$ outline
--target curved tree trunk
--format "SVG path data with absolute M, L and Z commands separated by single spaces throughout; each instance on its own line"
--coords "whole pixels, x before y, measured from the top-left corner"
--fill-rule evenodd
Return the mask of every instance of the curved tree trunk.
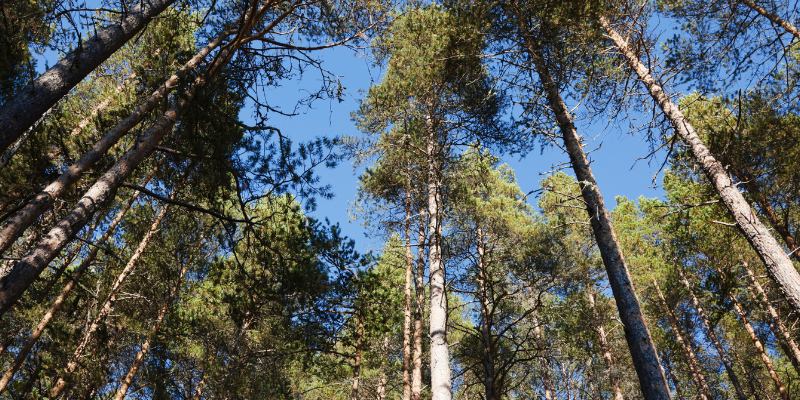
M 671 122 L 676 131 L 688 147 L 694 158 L 715 188 L 740 230 L 764 263 L 770 276 L 776 283 L 783 296 L 787 300 L 794 312 L 800 314 L 800 275 L 783 249 L 765 226 L 761 222 L 727 173 L 722 165 L 716 160 L 692 126 L 661 86 L 657 84 L 647 68 L 629 46 L 626 40 L 613 28 L 605 17 L 600 17 L 600 24 L 614 42 L 630 66 L 636 73 L 660 108 Z
M 574 172 L 579 183 L 596 242 L 600 251 L 614 297 L 643 395 L 646 400 L 667 400 L 671 397 L 666 377 L 660 363 L 623 254 L 618 242 L 604 201 L 592 172 L 571 115 L 558 90 L 558 86 L 550 74 L 542 52 L 529 30 L 521 11 L 517 10 L 517 21 L 530 58 L 543 85 L 549 104 L 561 131 L 563 140 Z
M 176 0 L 152 0 L 141 2 L 124 12 L 120 18 L 102 28 L 40 76 L 20 91 L 0 108 L 0 153 L 4 151 L 78 83 L 146 26 L 152 19 L 172 4 Z

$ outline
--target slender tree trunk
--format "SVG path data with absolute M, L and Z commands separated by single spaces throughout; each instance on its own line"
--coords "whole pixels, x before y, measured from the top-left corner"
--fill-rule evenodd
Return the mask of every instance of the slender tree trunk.
M 793 35 L 796 39 L 800 39 L 800 30 L 789 22 L 770 12 L 765 9 L 751 0 L 739 0 L 750 8 L 754 10 L 774 24 L 780 26 Z
M 495 365 L 494 358 L 493 339 L 491 331 L 492 324 L 490 291 L 489 287 L 485 249 L 484 237 L 482 229 L 478 227 L 477 232 L 478 272 L 479 287 L 480 314 L 481 322 L 480 326 L 483 345 L 483 361 L 485 373 L 484 383 L 485 395 L 485 400 L 497 400 L 495 385 Z
M 748 263 L 742 261 L 745 270 L 754 287 L 758 293 L 757 299 L 770 315 L 773 322 L 769 324 L 775 336 L 782 344 L 784 351 L 798 373 L 800 375 L 800 349 L 781 318 L 771 303 L 767 295 L 762 286 L 754 274 Z
M 404 308 L 403 354 L 403 400 L 411 400 L 411 360 L 413 355 L 411 346 L 412 324 L 412 312 L 411 308 L 412 304 L 411 285 L 413 278 L 413 260 L 411 246 L 410 230 L 411 226 L 411 195 L 409 190 L 406 197 L 405 236 L 406 270 L 404 292 L 405 297 Z
M 430 318 L 431 391 L 433 400 L 450 400 L 452 396 L 449 348 L 447 341 L 447 304 L 445 288 L 445 274 L 441 251 L 442 240 L 440 206 L 441 202 L 441 164 L 439 158 L 439 147 L 437 136 L 436 127 L 431 116 L 427 114 L 426 118 L 427 140 L 426 152 L 428 167 L 427 187 L 428 205 L 428 216 L 430 240 L 428 252 L 429 252 Z
M 755 400 L 761 400 L 759 393 L 760 392 L 756 386 L 756 381 L 751 370 L 746 369 L 743 362 L 738 355 L 734 347 L 732 345 L 731 352 L 735 361 L 739 367 L 743 376 L 744 376 L 747 381 L 748 386 L 752 395 Z
M 387 377 L 384 362 L 382 362 L 380 367 L 380 371 L 379 373 L 380 377 L 376 389 L 376 394 L 377 400 L 385 400 L 387 395 L 386 391 Z M 387 354 L 389 347 L 389 336 L 384 336 L 383 342 L 381 348 L 381 354 Z
M 549 103 L 561 131 L 563 140 L 575 174 L 579 183 L 591 222 L 592 229 L 605 266 L 627 342 L 643 395 L 646 400 L 663 400 L 671 398 L 668 384 L 659 360 L 621 249 L 618 242 L 602 196 L 595 180 L 571 115 L 546 64 L 541 48 L 536 44 L 529 30 L 521 11 L 517 8 L 517 20 L 530 57 L 543 85 Z
M 25 345 L 19 349 L 14 361 L 0 380 L 0 393 L 3 393 L 9 383 L 17 371 L 23 364 L 33 346 L 36 344 L 55 314 L 63 303 L 74 286 L 79 280 L 84 272 L 96 257 L 100 249 L 113 234 L 140 194 L 140 192 L 135 192 L 123 207 L 119 211 L 114 219 L 104 233 L 94 244 L 87 255 L 82 261 L 74 273 L 71 279 L 66 283 L 61 292 L 30 335 Z M 149 175 L 143 180 L 142 184 L 146 185 L 156 171 L 154 168 Z
M 60 197 L 71 187 L 82 178 L 89 169 L 109 151 L 119 140 L 138 124 L 173 90 L 188 73 L 199 67 L 201 62 L 216 48 L 220 45 L 228 33 L 224 33 L 215 40 L 211 42 L 184 65 L 124 119 L 111 129 L 88 151 L 77 161 L 63 171 L 59 177 L 40 192 L 11 218 L 7 222 L 0 232 L 0 254 L 10 247 L 25 230 Z
M 546 356 L 540 359 L 540 365 L 542 369 L 542 377 L 541 377 L 545 391 L 545 400 L 554 400 L 552 388 L 553 387 L 552 380 L 552 373 Z M 531 314 L 531 320 L 534 326 L 534 336 L 537 348 L 546 352 L 546 344 L 543 333 L 541 329 L 539 319 L 535 312 Z
M 152 341 L 156 336 L 161 325 L 180 288 L 183 278 L 187 272 L 189 263 L 185 262 L 182 267 L 180 273 L 165 302 L 160 310 L 156 319 L 153 325 L 150 329 L 146 338 L 136 355 L 133 362 L 124 378 L 122 380 L 119 388 L 114 396 L 114 400 L 122 400 L 125 396 L 144 360 L 144 358 L 149 352 L 150 346 Z
M 609 371 L 609 377 L 613 392 L 613 400 L 625 400 L 621 390 L 619 382 L 619 377 L 615 370 L 616 368 L 613 358 L 612 351 L 607 339 L 607 335 L 601 318 L 596 308 L 596 302 L 594 290 L 594 284 L 590 282 L 587 285 L 586 291 L 590 307 L 591 308 L 594 321 L 593 327 L 597 334 L 601 351 L 605 366 Z
M 185 97 L 178 97 L 171 108 L 159 118 L 147 132 L 142 135 L 134 146 L 89 189 L 71 212 L 55 225 L 31 252 L 20 261 L 8 275 L 0 281 L 0 317 L 18 300 L 31 284 L 71 238 L 89 221 L 100 205 L 110 198 L 119 186 L 124 182 L 146 157 L 150 155 L 159 141 L 167 134 L 186 111 L 192 98 L 198 89 L 203 87 L 219 72 L 221 68 L 233 54 L 234 48 L 223 49 L 214 64 L 206 74 L 197 78 Z
M 122 14 L 120 19 L 116 20 L 97 31 L 94 36 L 88 39 L 27 86 L 0 108 L 0 152 L 3 152 L 47 111 L 69 92 L 72 88 L 146 26 L 149 22 L 172 4 L 176 0 L 151 0 L 146 2 L 140 2 Z
M 16 399 L 24 399 L 27 394 L 28 394 L 39 377 L 38 375 L 42 368 L 42 363 L 38 362 L 35 367 L 28 379 L 25 385 L 19 391 L 14 397 Z
M 355 359 L 353 372 L 354 374 L 351 397 L 352 400 L 358 400 L 359 396 L 358 394 L 361 375 L 362 353 L 363 338 L 364 332 L 364 315 L 363 310 L 360 309 L 356 311 L 357 315 L 357 326 L 355 348 Z M 362 304 L 359 306 L 363 307 L 366 305 Z
M 701 367 L 693 350 L 692 346 L 687 337 L 682 331 L 677 318 L 668 304 L 657 280 L 654 277 L 652 280 L 662 307 L 666 314 L 667 319 L 674 334 L 680 344 L 686 358 L 689 369 L 692 379 L 696 385 L 699 398 L 706 400 L 713 398 L 711 394 Z
M 414 315 L 414 331 L 413 335 L 414 349 L 411 395 L 411 400 L 421 400 L 422 384 L 422 356 L 423 308 L 425 296 L 424 282 L 425 262 L 426 234 L 425 230 L 427 214 L 424 209 L 419 210 L 420 220 L 418 226 L 417 265 L 415 285 L 416 303 Z
M 646 67 L 618 32 L 613 29 L 605 17 L 600 17 L 600 23 L 626 59 L 629 65 L 637 74 L 655 101 L 672 123 L 676 131 L 689 148 L 693 156 L 717 191 L 740 230 L 764 263 L 770 276 L 776 283 L 784 298 L 788 301 L 794 312 L 800 314 L 800 275 L 783 249 L 765 226 L 761 222 L 727 173 L 722 165 L 716 160 L 692 126 L 669 96 L 656 82 Z
M 48 110 L 34 123 L 14 142 L 0 159 L 0 172 L 9 164 L 11 160 L 22 147 L 26 141 L 29 135 L 35 131 L 42 122 L 46 119 L 48 115 L 52 112 L 53 108 L 52 107 Z
M 168 211 L 170 204 L 164 204 L 161 209 L 152 222 L 149 228 L 131 257 L 114 282 L 108 294 L 105 298 L 98 313 L 87 328 L 81 341 L 73 353 L 64 370 L 59 377 L 57 382 L 51 391 L 51 398 L 58 397 L 65 389 L 68 381 L 78 365 L 81 357 L 90 343 L 93 333 L 100 325 L 110 311 L 124 282 L 133 270 L 149 244 L 152 238 L 158 231 L 158 227 Z M 171 195 L 170 200 L 174 198 L 180 188 L 179 186 Z
M 666 370 L 670 378 L 674 385 L 675 389 L 675 394 L 677 399 L 681 400 L 687 398 L 683 394 L 679 384 L 680 382 L 675 375 L 673 371 L 674 369 L 672 365 L 671 361 L 669 357 L 665 355 L 664 362 L 666 366 Z
M 115 88 L 104 100 L 93 108 L 88 115 L 86 115 L 70 133 L 71 136 L 79 136 L 83 131 L 97 116 L 101 112 L 110 104 L 115 97 L 121 93 L 130 81 L 136 78 L 136 72 L 134 72 L 129 75 L 119 84 Z
M 700 317 L 706 330 L 707 337 L 709 338 L 717 351 L 724 366 L 729 379 L 735 390 L 739 400 L 747 400 L 747 397 L 742 388 L 738 378 L 723 346 L 713 329 L 709 319 L 695 294 L 691 284 L 685 275 L 681 266 L 678 266 L 677 269 L 680 275 L 680 279 L 687 290 L 697 313 Z
M 775 370 L 770 358 L 766 352 L 765 348 L 752 327 L 738 301 L 733 294 L 729 294 L 728 296 L 732 303 L 754 345 L 770 375 L 775 385 L 783 400 L 789 400 L 789 396 L 787 390 L 783 384 Z

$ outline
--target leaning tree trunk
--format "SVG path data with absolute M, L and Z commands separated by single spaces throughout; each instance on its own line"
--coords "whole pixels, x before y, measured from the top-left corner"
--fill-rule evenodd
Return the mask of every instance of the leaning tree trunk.
M 728 294 L 728 297 L 731 301 L 744 326 L 754 345 L 768 372 L 783 400 L 789 400 L 789 396 L 787 390 L 776 372 L 769 356 L 766 352 L 765 348 L 760 340 L 757 336 L 752 326 L 748 320 L 745 313 L 736 298 L 733 294 Z
M 424 209 L 420 209 L 419 214 L 417 249 L 417 256 L 415 288 L 416 302 L 414 317 L 414 329 L 413 336 L 414 352 L 412 378 L 411 395 L 411 400 L 421 400 L 422 386 L 422 354 L 423 308 L 425 296 L 424 283 L 425 262 L 426 234 L 425 228 L 426 224 L 426 213 Z
M 652 280 L 660 303 L 667 317 L 668 322 L 682 349 L 686 358 L 690 374 L 697 388 L 698 397 L 703 400 L 708 400 L 712 397 L 706 380 L 691 344 L 686 335 L 680 327 L 677 318 L 668 304 L 657 280 L 654 277 Z
M 601 254 L 635 368 L 643 395 L 646 400 L 656 400 L 671 399 L 669 387 L 651 336 L 623 254 L 615 234 L 611 220 L 592 172 L 571 115 L 546 64 L 542 50 L 531 35 L 521 11 L 517 10 L 517 20 L 530 58 L 533 63 L 545 90 L 547 99 L 561 131 L 563 140 L 575 174 L 578 180 L 590 219 L 595 239 Z
M 0 110 L 0 153 L 4 151 L 74 87 L 78 83 L 146 26 L 151 20 L 172 4 L 176 0 L 151 0 L 142 2 L 124 12 L 121 18 L 96 31 L 95 35 L 85 41 L 30 84 L 18 92 L 16 96 L 5 103 Z
M 185 262 L 182 267 L 178 277 L 174 285 L 171 289 L 165 302 L 161 308 L 153 325 L 150 329 L 145 340 L 136 355 L 133 362 L 124 378 L 123 378 L 113 400 L 122 400 L 125 396 L 144 360 L 144 358 L 149 352 L 152 340 L 155 338 L 165 317 L 177 294 L 183 279 L 188 269 L 189 263 Z
M 8 221 L 0 232 L 0 254 L 7 250 L 39 216 L 52 206 L 57 199 L 85 175 L 88 170 L 99 160 L 124 136 L 144 119 L 180 82 L 187 74 L 199 67 L 201 62 L 216 48 L 220 45 L 228 33 L 223 33 L 218 38 L 207 45 L 177 71 L 125 118 L 112 128 L 88 151 L 78 160 L 65 170 L 58 178 L 43 189 Z
M 177 98 L 173 104 L 139 139 L 133 147 L 88 190 L 70 213 L 53 227 L 34 249 L 17 264 L 9 274 L 0 281 L 0 317 L 4 314 L 20 297 L 73 236 L 89 221 L 101 204 L 111 197 L 118 187 L 124 182 L 146 157 L 154 151 L 155 147 L 187 110 L 190 103 L 197 90 L 205 86 L 220 70 L 233 54 L 235 47 L 224 49 L 206 74 L 197 78 L 187 92 L 187 96 Z
M 444 266 L 441 252 L 442 248 L 441 215 L 440 211 L 441 199 L 441 163 L 439 159 L 439 148 L 436 131 L 432 118 L 429 114 L 426 118 L 427 139 L 426 152 L 428 167 L 427 187 L 428 205 L 428 218 L 430 241 L 428 250 L 429 254 L 430 316 L 430 344 L 431 386 L 432 400 L 448 400 L 452 399 L 450 363 L 450 358 L 446 332 L 447 328 L 447 302 L 445 288 L 445 281 Z
M 770 12 L 761 6 L 757 4 L 751 0 L 739 0 L 750 8 L 754 10 L 764 17 L 768 19 L 772 24 L 780 26 L 793 35 L 796 39 L 800 39 L 800 30 L 796 27 L 787 21 L 781 18 L 775 14 Z
M 706 330 L 707 336 L 711 341 L 717 351 L 724 366 L 729 379 L 735 390 L 739 400 L 747 400 L 747 397 L 742 388 L 737 376 L 721 342 L 716 334 L 704 309 L 696 296 L 688 279 L 684 273 L 682 267 L 678 266 L 677 269 L 679 273 L 681 281 L 687 290 L 691 298 L 695 310 L 700 317 Z
M 676 131 L 688 147 L 691 153 L 717 191 L 740 230 L 764 263 L 770 276 L 776 283 L 783 296 L 787 300 L 794 312 L 800 314 L 800 275 L 783 249 L 765 226 L 761 222 L 725 170 L 722 164 L 717 161 L 687 119 L 663 89 L 656 82 L 645 65 L 642 63 L 623 37 L 613 28 L 605 17 L 600 17 L 600 23 L 614 42 L 630 66 L 636 73 L 653 98 L 671 122 Z
M 21 366 L 22 366 L 30 351 L 37 342 L 48 325 L 76 283 L 81 277 L 84 272 L 95 259 L 99 251 L 110 237 L 116 232 L 116 228 L 130 209 L 140 194 L 140 192 L 135 192 L 128 201 L 119 211 L 102 236 L 92 244 L 90 251 L 75 271 L 72 277 L 65 285 L 59 295 L 42 318 L 36 327 L 31 333 L 25 345 L 18 350 L 15 359 L 4 375 L 0 380 L 0 394 L 4 392 L 8 384 Z M 142 183 L 144 186 L 151 179 L 155 172 L 155 168 Z
M 404 307 L 403 353 L 403 400 L 411 400 L 411 364 L 413 355 L 411 346 L 412 324 L 412 312 L 411 308 L 412 304 L 411 286 L 413 278 L 413 256 L 412 256 L 410 231 L 411 227 L 411 196 L 410 189 L 407 193 L 406 203 L 405 230 L 405 245 L 406 267 L 404 294 L 405 298 Z
M 611 348 L 608 342 L 604 326 L 596 308 L 596 300 L 594 290 L 594 284 L 590 282 L 587 286 L 586 292 L 594 321 L 593 328 L 598 335 L 599 345 L 603 358 L 606 367 L 609 371 L 610 382 L 613 390 L 613 400 L 625 400 L 620 387 L 619 377 L 615 369 L 615 365 Z
M 66 389 L 68 381 L 75 370 L 78 366 L 79 360 L 88 346 L 92 338 L 92 334 L 98 329 L 105 318 L 111 310 L 121 289 L 124 282 L 134 269 L 154 235 L 158 232 L 158 227 L 168 211 L 170 204 L 168 203 L 163 205 L 161 209 L 152 222 L 150 226 L 134 252 L 120 273 L 115 280 L 109 292 L 100 307 L 99 311 L 85 331 L 82 339 L 70 358 L 64 370 L 59 377 L 50 394 L 50 398 L 56 398 Z M 182 183 L 174 190 L 170 197 L 170 201 L 174 198 L 181 186 L 185 181 L 185 176 Z
M 743 261 L 743 266 L 751 282 L 758 293 L 757 299 L 770 315 L 772 321 L 769 325 L 775 336 L 782 345 L 784 351 L 800 376 L 800 349 L 777 311 L 772 305 L 765 291 L 750 267 L 749 264 Z

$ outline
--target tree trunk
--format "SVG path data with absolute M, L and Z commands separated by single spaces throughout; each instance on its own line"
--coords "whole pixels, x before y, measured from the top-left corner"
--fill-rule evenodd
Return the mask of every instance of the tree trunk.
M 364 330 L 364 315 L 363 310 L 360 309 L 356 311 L 357 317 L 357 326 L 355 348 L 354 376 L 352 386 L 351 400 L 358 400 L 359 396 L 358 394 L 361 374 L 362 354 L 362 350 Z M 361 294 L 359 294 L 359 303 L 361 300 Z M 365 305 L 361 303 L 360 307 L 364 307 Z
M 37 326 L 31 333 L 28 340 L 24 346 L 18 350 L 17 354 L 14 361 L 4 375 L 0 380 L 0 395 L 4 391 L 17 371 L 21 367 L 30 351 L 37 342 L 48 325 L 76 283 L 81 277 L 83 273 L 95 259 L 100 249 L 105 243 L 115 232 L 117 227 L 134 203 L 140 194 L 140 192 L 135 192 L 123 207 L 119 211 L 104 233 L 94 244 L 87 255 L 78 267 L 71 278 L 65 285 L 59 295 L 42 318 Z M 151 179 L 156 170 L 154 169 L 142 183 L 144 186 Z
M 404 292 L 405 299 L 404 306 L 403 356 L 403 400 L 411 400 L 411 359 L 413 355 L 411 346 L 412 316 L 411 304 L 412 306 L 411 283 L 413 279 L 413 262 L 410 238 L 411 218 L 411 193 L 407 192 L 406 204 L 405 229 L 405 242 L 406 268 Z
M 772 305 L 766 293 L 760 283 L 747 263 L 742 261 L 745 270 L 750 280 L 758 293 L 757 299 L 770 315 L 772 321 L 769 325 L 775 336 L 782 345 L 784 351 L 800 376 L 800 349 L 780 316 Z
M 652 280 L 662 307 L 666 314 L 667 319 L 674 334 L 680 344 L 686 358 L 691 376 L 697 388 L 698 397 L 703 400 L 713 399 L 711 393 L 701 367 L 694 352 L 691 344 L 687 337 L 682 331 L 677 318 L 668 304 L 657 280 L 654 277 Z
M 428 214 L 430 241 L 428 250 L 429 254 L 430 316 L 430 326 L 431 386 L 432 400 L 448 400 L 452 399 L 450 360 L 446 333 L 447 329 L 447 302 L 445 288 L 445 279 L 444 266 L 441 252 L 442 240 L 440 206 L 441 202 L 441 164 L 439 158 L 439 147 L 436 130 L 432 117 L 429 114 L 426 118 L 427 140 L 426 152 L 428 167 L 427 187 L 428 205 Z
M 789 396 L 787 390 L 780 379 L 775 370 L 770 358 L 766 352 L 764 347 L 747 318 L 736 297 L 729 293 L 728 297 L 731 301 L 745 328 L 770 375 L 775 385 L 783 400 L 789 400 Z
M 675 389 L 676 398 L 679 400 L 686 399 L 681 390 L 679 383 L 680 382 L 674 374 L 673 369 L 674 369 L 671 362 L 670 358 L 666 355 L 664 357 L 664 362 L 666 366 L 666 370 L 668 374 L 674 385 Z
M 70 133 L 71 136 L 79 136 L 83 131 L 92 121 L 101 112 L 111 103 L 115 96 L 122 92 L 127 84 L 132 80 L 136 78 L 136 72 L 133 72 L 128 76 L 119 84 L 115 87 L 114 91 L 107 96 L 104 100 L 93 108 L 88 115 L 86 115 Z
M 680 275 L 680 279 L 687 290 L 697 313 L 700 317 L 706 330 L 707 336 L 711 341 L 717 351 L 724 366 L 729 379 L 735 390 L 739 400 L 747 400 L 747 397 L 743 390 L 736 374 L 723 346 L 712 327 L 709 319 L 694 292 L 690 283 L 685 275 L 681 266 L 678 266 L 677 269 Z
M 669 119 L 677 132 L 689 148 L 693 156 L 717 191 L 741 231 L 764 263 L 770 276 L 776 283 L 782 294 L 796 313 L 800 314 L 800 275 L 785 252 L 769 231 L 761 222 L 720 163 L 716 160 L 689 122 L 676 105 L 656 82 L 622 36 L 612 28 L 606 17 L 601 17 L 600 21 L 603 27 L 619 49 L 631 67 L 637 74 L 655 101 Z
M 477 233 L 478 269 L 478 278 L 480 287 L 479 300 L 481 308 L 480 313 L 481 322 L 480 326 L 483 345 L 483 361 L 485 373 L 484 387 L 485 391 L 485 400 L 498 400 L 495 379 L 495 365 L 494 358 L 493 339 L 491 331 L 492 323 L 491 296 L 488 279 L 486 254 L 485 249 L 484 237 L 482 229 L 478 228 Z
M 764 8 L 755 3 L 751 0 L 739 0 L 743 3 L 749 7 L 754 10 L 774 24 L 780 26 L 793 35 L 796 39 L 800 39 L 800 30 L 796 27 L 787 21 L 772 13 L 768 11 Z
M 423 352 L 422 343 L 423 319 L 423 308 L 425 296 L 424 281 L 425 263 L 426 233 L 425 229 L 426 223 L 426 213 L 424 209 L 419 210 L 420 220 L 418 226 L 417 265 L 415 285 L 416 303 L 414 315 L 414 330 L 413 334 L 414 350 L 411 395 L 411 400 L 421 400 L 422 384 L 422 356 Z
M 164 204 L 161 209 L 152 222 L 149 228 L 131 257 L 114 282 L 109 292 L 103 302 L 98 313 L 87 328 L 81 341 L 73 353 L 64 370 L 59 377 L 57 382 L 51 391 L 51 398 L 58 397 L 64 390 L 72 374 L 77 367 L 80 359 L 90 342 L 94 332 L 100 325 L 110 311 L 123 284 L 133 270 L 149 244 L 152 238 L 158 230 L 158 227 L 168 211 L 170 204 Z M 170 196 L 173 200 L 178 191 L 185 181 L 186 177 L 183 180 Z
M 650 334 L 621 249 L 618 242 L 602 196 L 592 172 L 571 115 L 558 90 L 558 86 L 552 77 L 544 60 L 542 50 L 534 41 L 521 14 L 518 10 L 517 15 L 519 24 L 530 58 L 533 63 L 545 90 L 548 101 L 561 131 L 563 140 L 575 174 L 579 183 L 591 222 L 592 229 L 605 266 L 627 342 L 643 395 L 646 400 L 666 400 L 671 398 L 669 387 Z
M 116 190 L 154 149 L 158 142 L 164 137 L 187 110 L 190 102 L 198 89 L 204 87 L 220 70 L 235 51 L 235 47 L 223 49 L 206 75 L 197 78 L 185 97 L 178 97 L 171 108 L 160 117 L 147 132 L 142 135 L 133 147 L 88 190 L 70 213 L 55 225 L 31 252 L 19 262 L 9 274 L 0 281 L 0 317 L 4 314 L 21 296 L 64 246 L 91 218 L 101 204 L 111 197 Z
M 600 348 L 605 365 L 608 370 L 613 392 L 613 400 L 625 400 L 619 384 L 619 377 L 615 370 L 615 365 L 611 348 L 608 342 L 604 326 L 596 308 L 596 302 L 594 290 L 594 284 L 590 282 L 587 286 L 586 292 L 594 321 L 593 327 L 598 336 Z
M 85 41 L 17 94 L 0 108 L 0 152 L 4 152 L 10 145 L 62 98 L 78 83 L 146 26 L 154 18 L 172 4 L 176 0 L 152 0 L 140 3 L 121 14 L 121 18 L 96 31 L 95 35 Z
M 161 308 L 153 325 L 150 329 L 146 338 L 136 355 L 133 362 L 124 378 L 122 380 L 119 388 L 114 396 L 114 400 L 122 400 L 126 394 L 144 360 L 144 358 L 149 352 L 150 346 L 152 341 L 156 336 L 165 317 L 169 309 L 176 297 L 184 276 L 187 272 L 189 263 L 185 262 L 182 267 L 179 275 L 174 285 L 171 289 L 165 302 Z
M 224 33 L 202 49 L 125 118 L 114 127 L 109 130 L 98 142 L 77 161 L 65 170 L 59 177 L 40 192 L 8 221 L 0 232 L 0 254 L 10 247 L 22 233 L 64 193 L 84 176 L 87 171 L 99 160 L 125 135 L 145 118 L 180 82 L 188 73 L 198 68 L 200 64 L 213 50 L 219 46 L 228 34 Z
M 540 359 L 540 365 L 542 369 L 542 380 L 545 391 L 545 400 L 553 400 L 554 398 L 552 390 L 552 373 L 546 356 Z M 534 336 L 538 350 L 544 351 L 546 346 L 543 333 L 541 329 L 538 317 L 534 311 L 531 315 L 531 320 L 534 326 Z

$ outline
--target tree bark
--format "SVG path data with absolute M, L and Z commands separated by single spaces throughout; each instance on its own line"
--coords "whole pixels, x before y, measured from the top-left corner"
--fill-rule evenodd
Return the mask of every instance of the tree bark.
M 728 297 L 731 301 L 744 326 L 763 362 L 768 371 L 768 372 L 783 400 L 789 400 L 789 396 L 787 390 L 780 379 L 775 370 L 770 358 L 766 352 L 764 347 L 747 318 L 744 312 L 735 296 L 729 293 Z
M 428 229 L 430 236 L 429 251 L 430 319 L 430 326 L 431 386 L 432 400 L 450 400 L 452 396 L 450 362 L 449 348 L 447 341 L 447 302 L 445 288 L 445 279 L 444 266 L 441 252 L 442 240 L 440 206 L 441 202 L 441 164 L 439 158 L 439 147 L 435 125 L 431 116 L 427 114 L 426 119 L 427 139 L 426 152 L 428 167 L 427 187 L 428 207 Z
M 361 375 L 362 353 L 363 338 L 364 332 L 364 314 L 362 309 L 356 310 L 357 316 L 357 324 L 355 348 L 355 355 L 354 368 L 353 372 L 354 376 L 352 385 L 351 400 L 358 400 L 359 396 L 358 394 Z M 365 305 L 361 303 L 360 307 L 364 307 Z
M 630 67 L 634 70 L 653 98 L 671 122 L 676 131 L 688 147 L 696 161 L 701 167 L 709 180 L 714 186 L 740 230 L 764 263 L 770 276 L 776 283 L 783 296 L 789 303 L 794 312 L 800 314 L 800 275 L 785 252 L 769 231 L 761 222 L 727 173 L 722 165 L 716 160 L 692 126 L 669 96 L 656 82 L 647 68 L 629 46 L 626 40 L 613 28 L 605 17 L 600 17 L 600 23 L 623 55 Z
M 411 346 L 412 324 L 412 312 L 411 308 L 412 304 L 411 285 L 413 278 L 413 262 L 410 238 L 411 220 L 411 195 L 409 190 L 406 197 L 405 236 L 405 245 L 406 267 L 404 294 L 405 298 L 404 307 L 403 355 L 403 400 L 411 400 L 411 359 L 413 355 Z
M 745 270 L 754 287 L 758 293 L 757 299 L 768 312 L 772 320 L 769 325 L 775 336 L 782 345 L 784 351 L 800 376 L 800 349 L 780 316 L 772 305 L 767 295 L 762 286 L 754 274 L 748 263 L 742 261 Z
M 171 129 L 187 110 L 190 103 L 198 88 L 202 88 L 214 77 L 233 54 L 235 47 L 224 49 L 206 74 L 197 78 L 185 97 L 178 97 L 170 108 L 138 140 L 135 145 L 88 190 L 70 213 L 55 225 L 31 252 L 19 262 L 9 274 L 0 281 L 0 317 L 12 306 L 72 237 L 89 221 L 101 204 L 111 197 L 118 187 L 124 182 L 146 157 L 150 155 L 158 143 Z
M 547 357 L 541 359 L 540 365 L 542 369 L 542 380 L 545 391 L 545 400 L 553 400 L 554 398 L 552 390 L 552 375 Z M 535 312 L 530 314 L 531 316 L 531 321 L 534 326 L 534 337 L 536 341 L 537 349 L 544 350 L 546 345 L 543 333 L 541 329 L 538 317 Z
M 69 92 L 72 88 L 140 31 L 155 17 L 176 1 L 174 0 L 151 0 L 146 2 L 140 2 L 122 14 L 122 18 L 111 23 L 97 31 L 95 35 L 85 41 L 17 94 L 0 108 L 0 152 L 3 152 L 47 111 Z
M 64 370 L 59 377 L 51 392 L 51 398 L 57 397 L 64 391 L 71 376 L 77 367 L 80 359 L 90 342 L 94 331 L 97 330 L 111 309 L 124 282 L 133 270 L 149 244 L 152 238 L 158 232 L 158 227 L 168 211 L 170 204 L 163 204 L 161 209 L 152 222 L 149 228 L 125 266 L 114 282 L 109 292 L 101 305 L 98 313 L 87 328 L 81 341 L 73 353 Z M 170 197 L 174 198 L 178 191 L 185 181 L 185 176 L 184 181 L 174 190 Z
M 489 287 L 485 249 L 484 237 L 482 229 L 478 227 L 477 234 L 478 270 L 479 290 L 480 314 L 481 322 L 480 327 L 483 345 L 483 360 L 485 375 L 484 383 L 485 395 L 485 400 L 498 400 L 498 390 L 496 390 L 495 368 L 493 342 L 491 330 L 492 325 L 491 296 Z
M 594 290 L 594 283 L 588 283 L 586 292 L 594 321 L 593 327 L 598 336 L 599 344 L 605 365 L 608 370 L 613 392 L 613 400 L 625 400 L 620 387 L 618 374 L 615 371 L 615 365 L 611 348 L 608 342 L 604 326 L 596 308 L 596 302 Z
M 729 379 L 735 390 L 739 400 L 747 400 L 747 397 L 742 388 L 738 378 L 723 346 L 712 327 L 710 321 L 701 304 L 696 296 L 688 279 L 685 275 L 681 266 L 678 266 L 677 269 L 679 273 L 681 281 L 687 290 L 692 300 L 695 310 L 700 317 L 706 330 L 707 336 L 711 341 L 717 351 L 724 366 Z
M 787 21 L 772 13 L 768 11 L 751 0 L 739 0 L 743 3 L 760 14 L 761 15 L 769 20 L 774 24 L 780 26 L 793 35 L 796 39 L 800 39 L 800 30 L 796 27 Z
M 424 282 L 425 263 L 424 259 L 426 244 L 426 234 L 425 230 L 427 214 L 424 209 L 419 210 L 420 220 L 418 224 L 417 258 L 415 287 L 416 303 L 414 315 L 414 330 L 413 334 L 414 350 L 411 395 L 411 400 L 421 400 L 422 384 L 422 354 L 423 308 L 425 295 Z
M 119 211 L 102 236 L 95 242 L 90 251 L 78 267 L 71 278 L 65 285 L 59 295 L 42 318 L 37 326 L 31 333 L 25 345 L 19 349 L 14 361 L 0 380 L 0 395 L 4 391 L 17 371 L 21 367 L 30 351 L 37 342 L 48 325 L 76 283 L 81 277 L 84 271 L 89 267 L 96 257 L 100 249 L 115 231 L 140 194 L 140 192 L 135 192 L 123 207 Z M 155 173 L 155 168 L 144 180 L 141 184 L 146 185 Z
M 179 276 L 171 289 L 165 302 L 161 308 L 153 325 L 150 329 L 146 338 L 136 355 L 133 362 L 124 378 L 121 382 L 120 386 L 115 395 L 114 400 L 122 400 L 126 394 L 144 360 L 144 358 L 149 352 L 150 346 L 152 341 L 156 336 L 170 307 L 175 299 L 183 279 L 188 269 L 189 263 L 183 263 Z
M 614 297 L 643 395 L 646 400 L 664 400 L 671 399 L 668 382 L 662 368 L 629 273 L 625 259 L 618 242 L 602 196 L 592 172 L 571 115 L 559 92 L 557 84 L 551 76 L 542 52 L 529 32 L 521 11 L 517 10 L 518 23 L 530 57 L 540 78 L 549 103 L 560 129 L 575 174 L 579 183 L 597 245 L 600 251 Z
M 224 33 L 207 45 L 170 77 L 154 92 L 125 118 L 112 128 L 88 151 L 77 161 L 69 167 L 54 181 L 48 185 L 11 218 L 7 222 L 0 232 L 0 255 L 9 248 L 19 236 L 67 190 L 82 178 L 89 169 L 99 160 L 125 135 L 145 118 L 180 82 L 188 73 L 198 68 L 200 64 L 229 34 Z
M 703 400 L 708 400 L 713 398 L 704 375 L 694 352 L 691 344 L 681 329 L 677 318 L 668 304 L 657 280 L 653 278 L 653 284 L 662 307 L 666 314 L 667 319 L 674 334 L 680 344 L 686 358 L 687 364 L 689 368 L 690 374 L 697 388 L 698 397 Z

